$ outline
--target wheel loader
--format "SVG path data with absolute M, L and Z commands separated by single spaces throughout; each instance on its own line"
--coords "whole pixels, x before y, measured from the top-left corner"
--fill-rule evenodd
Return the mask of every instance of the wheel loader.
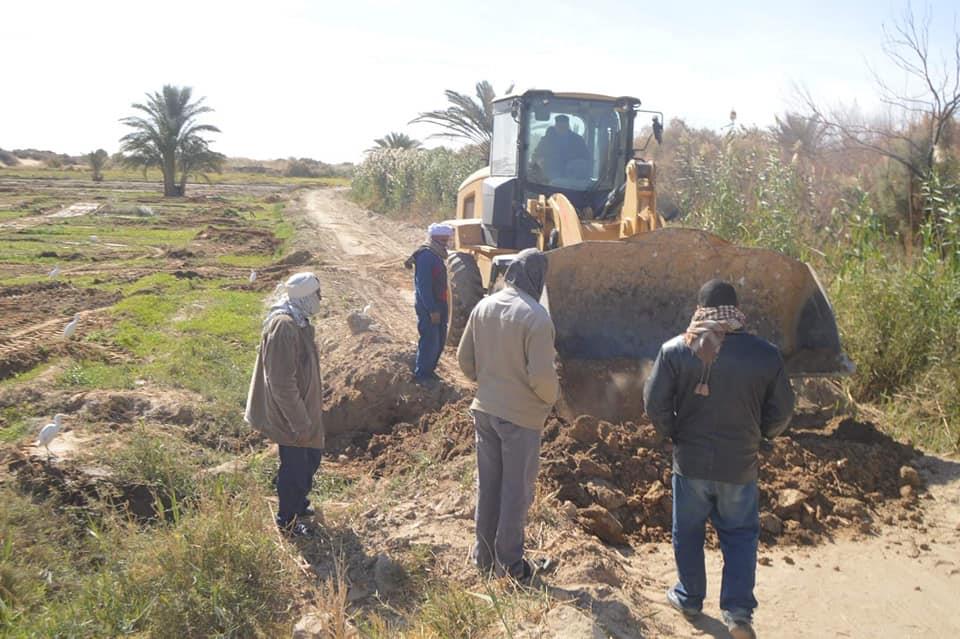
M 449 343 L 457 345 L 471 310 L 484 296 L 502 287 L 505 272 L 518 250 L 535 246 L 548 254 L 548 269 L 543 300 L 555 322 L 562 395 L 559 409 L 569 417 L 587 413 L 614 421 L 635 420 L 642 415 L 642 384 L 661 344 L 685 329 L 696 306 L 696 293 L 704 282 L 718 277 L 735 284 L 750 330 L 779 346 L 791 377 L 834 376 L 852 373 L 853 366 L 842 352 L 834 313 L 811 267 L 776 251 L 738 247 L 701 230 L 668 226 L 657 208 L 655 164 L 642 156 L 651 136 L 661 142 L 662 113 L 642 110 L 638 98 L 533 90 L 495 100 L 489 165 L 469 176 L 459 188 L 455 220 L 446 221 L 455 231 L 449 262 Z M 651 132 L 642 148 L 635 148 L 635 122 L 639 113 L 653 114 Z

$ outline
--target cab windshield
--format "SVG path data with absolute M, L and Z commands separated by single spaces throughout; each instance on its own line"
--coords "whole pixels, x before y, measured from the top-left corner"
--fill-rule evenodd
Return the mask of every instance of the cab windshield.
M 571 191 L 598 191 L 609 192 L 617 186 L 617 180 L 623 169 L 622 155 L 626 147 L 626 115 L 616 110 L 612 103 L 564 98 L 546 98 L 534 102 L 526 113 L 526 172 L 528 181 L 547 188 Z

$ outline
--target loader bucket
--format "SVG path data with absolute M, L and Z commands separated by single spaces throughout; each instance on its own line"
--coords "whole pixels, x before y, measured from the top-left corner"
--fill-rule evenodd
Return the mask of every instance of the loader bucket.
M 555 326 L 562 388 L 561 412 L 570 417 L 586 413 L 612 421 L 636 420 L 643 414 L 642 386 L 662 343 L 684 331 L 696 307 L 696 294 L 704 282 L 721 277 L 736 286 L 740 305 L 747 317 L 747 329 L 779 346 L 790 376 L 834 376 L 852 373 L 853 367 L 842 351 L 833 311 L 811 267 L 775 251 L 737 247 L 709 233 L 692 229 L 668 228 L 642 234 L 622 241 L 586 242 L 550 251 L 545 295 Z

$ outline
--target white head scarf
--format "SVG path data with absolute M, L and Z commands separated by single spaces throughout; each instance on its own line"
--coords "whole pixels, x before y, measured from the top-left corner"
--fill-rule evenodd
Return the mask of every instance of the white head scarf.
M 281 314 L 286 314 L 292 317 L 299 327 L 305 327 L 308 323 L 309 317 L 316 314 L 320 308 L 320 296 L 315 294 L 320 291 L 320 280 L 313 272 L 302 272 L 292 276 L 282 285 L 278 286 L 277 291 L 279 297 L 271 307 L 263 325 L 268 325 L 273 318 Z
M 442 238 L 451 238 L 454 234 L 454 230 L 451 225 L 440 223 L 431 223 L 428 228 L 428 235 L 431 239 L 435 237 Z

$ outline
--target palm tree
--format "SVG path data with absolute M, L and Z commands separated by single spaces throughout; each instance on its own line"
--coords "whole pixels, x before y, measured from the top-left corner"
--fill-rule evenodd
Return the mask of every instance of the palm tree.
M 421 142 L 403 133 L 391 132 L 385 136 L 374 140 L 375 146 L 369 149 L 369 151 L 384 149 L 397 149 L 412 150 L 421 147 Z
M 97 150 L 86 155 L 85 157 L 92 171 L 92 181 L 99 182 L 103 180 L 103 176 L 102 171 L 105 166 L 107 161 L 109 158 L 109 154 L 103 149 L 97 149 Z
M 812 159 L 818 154 L 822 147 L 827 131 L 827 127 L 814 117 L 808 117 L 797 113 L 787 112 L 782 119 L 775 115 L 776 125 L 770 129 L 784 151 L 791 156 Z
M 210 150 L 209 141 L 200 134 L 206 132 L 220 132 L 216 126 L 197 123 L 197 117 L 214 109 L 203 105 L 204 98 L 191 102 L 192 88 L 165 85 L 161 92 L 148 93 L 146 104 L 134 103 L 131 107 L 146 115 L 125 117 L 120 121 L 134 130 L 121 138 L 121 151 L 124 155 L 124 164 L 142 168 L 159 167 L 163 175 L 165 196 L 182 196 L 189 173 L 219 169 L 225 159 L 223 155 Z M 178 168 L 180 172 L 179 183 L 177 179 Z
M 489 147 L 493 129 L 493 101 L 497 95 L 489 81 L 481 81 L 475 85 L 476 98 L 451 90 L 446 90 L 445 94 L 451 105 L 445 109 L 421 113 L 410 123 L 429 123 L 447 130 L 445 132 L 432 135 L 431 137 L 443 137 L 468 140 L 478 146 L 478 149 L 486 158 L 489 154 Z M 512 84 L 505 93 L 510 93 L 513 88 Z

